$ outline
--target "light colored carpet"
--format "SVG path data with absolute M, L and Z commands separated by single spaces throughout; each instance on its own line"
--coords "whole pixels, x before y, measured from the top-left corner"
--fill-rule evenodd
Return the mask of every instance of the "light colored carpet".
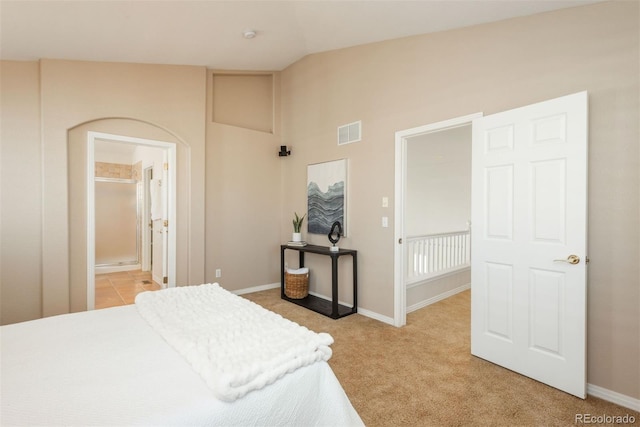
M 561 426 L 582 425 L 576 419 L 576 414 L 589 414 L 593 416 L 623 416 L 628 414 L 636 418 L 634 425 L 640 425 L 640 413 L 593 397 L 582 400 L 478 358 L 470 355 L 470 291 L 464 292 L 409 314 L 406 327 L 397 328 L 357 314 L 336 321 L 281 299 L 279 288 L 243 296 L 316 332 L 328 332 L 335 338 L 330 364 L 354 406 L 367 426 Z

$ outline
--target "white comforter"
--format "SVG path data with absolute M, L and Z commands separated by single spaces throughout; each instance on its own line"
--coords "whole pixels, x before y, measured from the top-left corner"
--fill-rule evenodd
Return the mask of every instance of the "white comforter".
M 192 368 L 139 314 L 134 305 L 53 317 L 0 327 L 1 365 L 0 425 L 5 426 L 25 425 L 40 426 L 88 426 L 92 425 L 115 426 L 139 425 L 240 426 L 331 426 L 363 425 L 327 362 L 320 361 L 285 375 L 268 387 L 253 391 L 232 403 L 217 399 L 205 382 Z
M 226 401 L 233 401 L 254 390 L 263 388 L 288 373 L 321 360 L 327 361 L 331 356 L 332 337 L 325 333 L 318 334 L 256 304 L 222 289 L 217 283 L 204 285 L 173 288 L 158 292 L 147 292 L 139 294 L 136 299 L 136 305 L 143 318 L 171 345 L 180 353 L 203 378 L 216 397 Z

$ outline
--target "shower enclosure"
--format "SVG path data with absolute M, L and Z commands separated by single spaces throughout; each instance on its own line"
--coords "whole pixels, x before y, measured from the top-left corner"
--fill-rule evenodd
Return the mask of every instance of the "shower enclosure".
M 130 179 L 103 178 L 95 177 L 95 264 L 97 272 L 140 269 L 140 195 L 138 181 Z

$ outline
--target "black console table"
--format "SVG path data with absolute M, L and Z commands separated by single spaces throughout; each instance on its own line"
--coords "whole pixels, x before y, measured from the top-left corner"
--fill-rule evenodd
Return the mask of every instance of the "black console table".
M 314 245 L 298 246 L 281 245 L 281 298 L 307 308 L 324 315 L 332 318 L 337 319 L 357 312 L 357 251 L 348 249 L 340 249 L 334 252 L 328 247 Z M 305 253 L 310 253 L 331 256 L 332 276 L 332 300 L 330 301 L 311 295 L 301 299 L 294 299 L 290 298 L 285 295 L 285 252 L 287 249 L 299 252 L 299 268 L 304 267 Z M 338 302 L 338 262 L 339 256 L 351 255 L 353 264 L 353 307 L 344 306 Z

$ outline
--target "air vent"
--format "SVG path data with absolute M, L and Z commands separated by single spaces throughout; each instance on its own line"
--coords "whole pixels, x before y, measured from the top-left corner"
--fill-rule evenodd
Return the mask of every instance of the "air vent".
M 361 141 L 361 121 L 355 122 L 338 127 L 338 145 L 343 145 L 351 143 Z

